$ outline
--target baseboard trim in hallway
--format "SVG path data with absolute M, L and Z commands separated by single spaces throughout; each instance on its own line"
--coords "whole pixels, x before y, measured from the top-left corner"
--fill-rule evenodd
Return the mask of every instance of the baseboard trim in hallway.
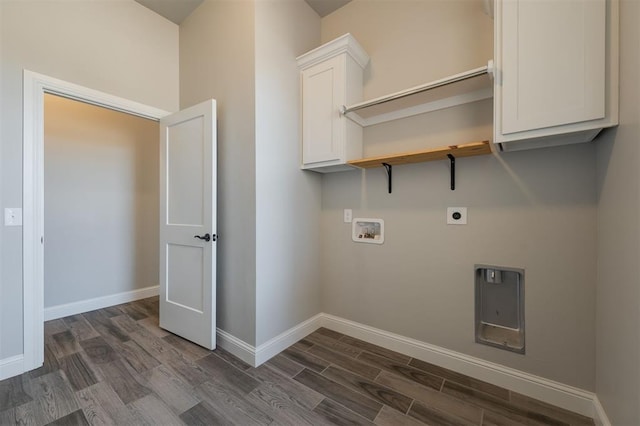
M 156 296 L 159 294 L 159 286 L 155 285 L 140 289 L 79 301 L 50 307 L 44 309 L 44 320 L 47 321 L 65 317 L 108 307 L 120 304 Z

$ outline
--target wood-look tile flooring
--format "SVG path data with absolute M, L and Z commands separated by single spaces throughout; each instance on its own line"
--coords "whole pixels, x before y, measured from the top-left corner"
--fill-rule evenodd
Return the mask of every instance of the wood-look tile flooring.
M 319 329 L 258 368 L 253 368 L 221 349 L 211 352 L 158 328 L 158 298 L 152 298 L 51 321 L 45 324 L 45 362 L 42 368 L 0 382 L 0 425 L 175 425 L 270 425 L 369 425 L 538 425 L 593 424 L 592 420 L 536 401 L 506 390 L 367 343 L 326 329 Z

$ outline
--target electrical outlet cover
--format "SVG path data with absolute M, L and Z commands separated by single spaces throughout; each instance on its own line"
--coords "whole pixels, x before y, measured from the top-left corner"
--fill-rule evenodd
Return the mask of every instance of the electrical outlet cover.
M 467 207 L 448 207 L 447 210 L 447 224 L 458 225 L 467 225 Z
M 344 209 L 343 219 L 344 223 L 350 223 L 352 222 L 353 212 L 352 214 L 352 209 Z

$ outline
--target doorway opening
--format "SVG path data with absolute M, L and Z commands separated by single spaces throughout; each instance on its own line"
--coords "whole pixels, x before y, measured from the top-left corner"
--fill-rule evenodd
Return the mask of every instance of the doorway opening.
M 142 297 L 157 294 L 159 261 L 158 243 L 159 167 L 159 122 L 46 93 L 44 103 L 44 228 L 46 232 L 46 243 L 44 247 L 44 295 L 45 321 L 92 310 Z
M 25 70 L 24 78 L 23 163 L 23 371 L 28 371 L 42 365 L 44 358 L 44 181 L 44 117 L 45 95 L 50 94 L 156 121 L 170 114 L 165 111 L 78 85 Z

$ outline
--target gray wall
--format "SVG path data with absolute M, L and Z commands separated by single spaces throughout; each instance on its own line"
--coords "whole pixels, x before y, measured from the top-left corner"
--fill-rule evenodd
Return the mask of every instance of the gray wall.
M 260 344 L 319 312 L 319 230 L 317 226 L 308 234 L 309 242 L 299 240 L 300 231 L 320 222 L 320 176 L 299 171 L 298 113 L 299 89 L 296 56 L 318 45 L 320 40 L 320 18 L 301 0 L 289 1 L 275 0 L 263 2 L 205 1 L 180 27 L 181 106 L 186 107 L 208 98 L 218 100 L 218 229 L 221 237 L 218 243 L 218 327 L 252 345 Z
M 178 27 L 132 0 L 113 2 L 73 2 L 52 0 L 54 1 L 0 1 L 1 80 L 0 85 L 0 101 L 2 108 L 0 143 L 3 152 L 0 167 L 2 207 L 20 207 L 22 202 L 22 73 L 24 68 L 169 111 L 178 109 Z M 2 250 L 0 285 L 0 359 L 22 353 L 22 248 L 20 227 L 0 227 Z
M 51 95 L 45 95 L 45 190 L 44 223 L 46 235 L 44 274 L 45 280 L 44 304 L 46 308 L 158 285 L 159 255 L 158 251 L 159 159 L 159 124 L 153 121 Z
M 620 124 L 618 128 L 607 132 L 597 144 L 598 196 L 598 252 L 596 378 L 596 392 L 613 425 L 640 425 L 640 362 L 640 336 L 638 332 L 640 317 L 640 193 L 640 87 L 638 80 L 640 65 L 639 41 L 640 3 L 634 0 L 622 0 L 620 4 L 621 25 L 620 30 Z
M 217 248 L 217 326 L 249 344 L 255 344 L 256 287 L 256 213 L 255 180 L 256 176 L 255 141 L 255 6 L 253 1 L 205 1 L 180 25 L 180 106 L 185 108 L 210 98 L 217 99 L 218 127 L 218 232 L 220 236 Z
M 261 344 L 320 312 L 320 226 L 321 180 L 320 174 L 300 171 L 299 113 L 300 87 L 296 56 L 318 46 L 320 39 L 320 17 L 302 0 L 271 0 L 256 2 L 256 61 L 256 296 L 256 345 Z
M 457 160 L 457 190 L 449 190 L 449 166 L 446 161 L 394 167 L 393 194 L 386 194 L 386 177 L 382 169 L 331 174 L 323 178 L 322 210 L 323 258 L 323 311 L 584 389 L 594 390 L 596 237 L 595 144 L 580 145 Z M 480 1 L 391 2 L 354 1 L 321 21 L 323 42 L 350 31 L 371 56 L 371 63 L 365 75 L 365 99 L 484 65 L 492 56 L 492 20 L 483 13 Z M 473 266 L 479 262 L 525 269 L 527 355 L 514 354 L 474 343 Z M 491 100 L 368 128 L 364 134 L 364 156 L 490 139 L 492 122 Z M 379 217 L 385 220 L 385 242 L 382 246 L 351 243 L 349 225 L 342 222 L 343 208 L 353 208 L 354 217 Z M 468 206 L 468 226 L 446 226 L 445 215 L 447 206 Z

